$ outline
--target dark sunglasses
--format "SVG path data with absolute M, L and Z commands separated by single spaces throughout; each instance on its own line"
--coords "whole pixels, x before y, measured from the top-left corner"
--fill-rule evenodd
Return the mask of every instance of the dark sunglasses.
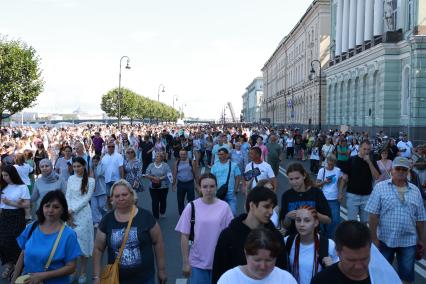
M 115 146 L 107 146 L 107 148 L 115 148 Z
M 402 171 L 407 172 L 408 170 L 408 168 L 402 167 L 395 167 L 394 169 L 397 171 Z

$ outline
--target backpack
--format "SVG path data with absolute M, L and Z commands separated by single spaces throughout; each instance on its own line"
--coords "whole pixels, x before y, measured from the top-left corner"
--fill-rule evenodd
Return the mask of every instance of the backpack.
M 322 269 L 326 268 L 322 262 L 323 258 L 328 256 L 329 255 L 328 251 L 329 247 L 329 240 L 327 237 L 320 234 L 319 242 L 318 261 L 320 266 L 321 264 Z M 294 235 L 289 235 L 286 242 L 285 243 L 285 248 L 288 255 L 289 257 L 290 255 L 291 249 L 293 244 L 296 237 L 296 235 L 292 234 Z M 290 263 L 290 261 L 287 262 Z

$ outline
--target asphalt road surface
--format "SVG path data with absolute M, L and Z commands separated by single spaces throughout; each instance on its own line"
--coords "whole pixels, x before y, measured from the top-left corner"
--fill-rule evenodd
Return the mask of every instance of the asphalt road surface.
M 165 247 L 166 263 L 166 267 L 168 279 L 168 283 L 184 284 L 187 280 L 182 277 L 182 265 L 180 247 L 180 235 L 174 229 L 177 223 L 179 217 L 178 213 L 177 204 L 176 193 L 170 190 L 167 199 L 167 205 L 166 218 L 160 219 L 159 222 L 163 235 Z M 280 198 L 283 192 L 289 188 L 287 180 L 285 176 L 285 167 L 293 161 L 286 161 L 282 165 L 278 179 L 279 188 L 278 193 L 278 199 L 280 202 Z M 426 259 L 416 262 L 416 276 L 415 283 L 417 284 L 426 283 Z M 151 199 L 148 191 L 139 193 L 139 198 L 138 205 L 147 210 L 151 211 Z M 237 195 L 238 205 L 237 209 L 240 214 L 244 212 L 243 196 L 241 192 Z M 92 267 L 90 258 L 89 262 L 88 273 L 88 283 L 91 283 Z M 346 209 L 342 207 L 341 214 L 342 219 L 346 219 Z M 309 162 L 307 161 L 302 162 L 306 169 L 309 169 Z M 0 280 L 0 284 L 9 283 L 4 280 Z

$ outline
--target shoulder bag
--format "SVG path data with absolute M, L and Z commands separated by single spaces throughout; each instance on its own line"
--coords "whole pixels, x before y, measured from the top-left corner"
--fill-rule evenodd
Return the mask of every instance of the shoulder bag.
M 229 161 L 229 168 L 226 183 L 224 184 L 217 190 L 216 197 L 222 200 L 225 200 L 228 190 L 228 186 L 230 177 L 231 169 L 231 161 Z
M 195 206 L 193 201 L 190 202 L 191 208 L 191 213 L 190 226 L 189 243 L 191 245 L 193 244 L 195 231 L 194 229 L 195 225 Z
M 65 227 L 65 224 L 62 224 L 61 228 L 56 239 L 49 256 L 48 260 L 45 265 L 44 267 L 44 271 L 48 271 L 48 269 L 52 261 L 58 245 Z M 26 274 L 26 275 L 19 276 L 15 281 L 16 284 L 23 284 L 31 277 L 30 274 Z M 37 222 L 34 222 L 30 230 L 30 231 L 28 239 L 30 238 L 32 233 L 37 225 Z
M 135 206 L 133 206 L 131 211 L 130 216 L 123 240 L 118 254 L 113 264 L 110 264 L 106 265 L 102 272 L 100 279 L 100 283 L 103 284 L 119 284 L 119 262 L 121 258 L 126 243 L 128 238 L 128 236 L 133 219 L 134 218 Z

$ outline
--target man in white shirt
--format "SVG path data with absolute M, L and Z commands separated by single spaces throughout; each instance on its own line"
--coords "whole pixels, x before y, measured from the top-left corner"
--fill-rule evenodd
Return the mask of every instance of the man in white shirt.
M 402 139 L 402 140 L 397 143 L 397 146 L 399 150 L 401 156 L 407 158 L 411 158 L 413 146 L 412 142 L 408 140 L 407 134 L 403 134 Z
M 123 165 L 124 161 L 122 155 L 115 151 L 115 145 L 114 140 L 110 140 L 107 145 L 107 153 L 103 157 L 100 164 L 104 167 L 105 171 L 105 180 L 107 193 L 108 197 L 110 194 L 110 190 L 113 184 L 120 179 L 124 178 L 124 170 Z
M 243 179 L 243 192 L 248 193 L 247 190 L 253 189 L 260 180 L 264 180 L 268 179 L 273 184 L 274 190 L 276 193 L 277 185 L 277 181 L 274 173 L 271 166 L 266 162 L 261 160 L 261 149 L 258 147 L 254 147 L 250 149 L 249 155 L 252 162 L 248 163 L 245 168 L 245 174 L 257 168 L 260 170 L 260 175 L 253 177 L 249 180 Z

